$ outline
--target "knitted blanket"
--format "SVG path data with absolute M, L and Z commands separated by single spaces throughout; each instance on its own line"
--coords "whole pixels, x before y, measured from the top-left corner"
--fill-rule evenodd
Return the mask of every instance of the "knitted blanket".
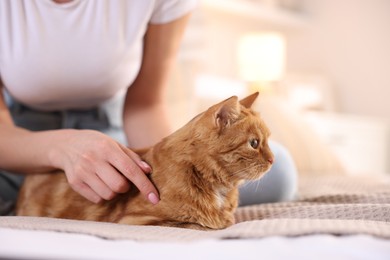
M 135 226 L 96 222 L 30 217 L 0 217 L 0 227 L 35 230 L 43 230 L 63 232 L 88 234 L 109 239 L 128 239 L 142 241 L 190 241 L 204 239 L 253 238 L 259 238 L 269 236 L 298 236 L 314 234 L 325 234 L 346 235 L 365 234 L 390 239 L 390 178 L 376 179 L 359 177 L 330 176 L 306 176 L 301 178 L 299 186 L 299 194 L 296 200 L 288 202 L 263 204 L 238 208 L 236 212 L 236 224 L 224 230 L 206 231 L 154 226 Z

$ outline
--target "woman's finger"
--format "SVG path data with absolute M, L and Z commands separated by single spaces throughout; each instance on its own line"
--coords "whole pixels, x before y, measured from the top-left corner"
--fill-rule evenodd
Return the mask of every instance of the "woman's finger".
M 140 191 L 151 203 L 156 204 L 159 202 L 159 198 L 158 193 L 155 187 L 150 180 L 141 169 L 137 163 L 133 161 L 130 157 L 125 154 L 122 155 L 115 158 L 117 159 L 111 160 L 111 164 L 121 173 L 135 185 Z
M 101 202 L 102 198 L 85 183 L 84 182 L 80 182 L 80 183 L 75 185 L 71 185 L 72 189 L 78 193 L 85 198 L 94 203 L 98 203 Z
M 97 174 L 98 173 L 91 173 L 89 174 L 85 174 L 83 179 L 85 184 L 86 184 L 98 195 L 102 198 L 106 200 L 110 200 L 115 197 L 116 193 L 109 188 L 100 178 Z
M 121 174 L 111 165 L 107 163 L 107 164 L 100 165 L 97 169 L 97 174 L 99 177 L 113 192 L 118 193 L 124 193 L 128 191 L 130 187 L 130 184 L 128 180 Z
M 130 149 L 122 145 L 120 145 L 122 149 L 137 165 L 146 173 L 150 173 L 152 170 L 151 166 L 149 165 L 144 161 L 140 158 L 140 156 Z

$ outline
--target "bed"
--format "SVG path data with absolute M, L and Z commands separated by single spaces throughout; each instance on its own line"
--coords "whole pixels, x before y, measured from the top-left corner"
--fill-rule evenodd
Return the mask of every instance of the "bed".
M 297 164 L 299 175 L 298 195 L 294 201 L 256 205 L 238 208 L 235 215 L 237 223 L 227 229 L 214 231 L 202 231 L 167 227 L 149 226 L 133 226 L 85 221 L 14 216 L 0 217 L 0 258 L 7 259 L 175 259 L 183 258 L 190 259 L 287 259 L 390 259 L 390 175 L 360 176 L 348 176 L 337 160 L 298 117 L 282 106 L 274 103 L 267 105 L 259 109 L 271 128 L 273 138 L 287 146 Z
M 325 176 L 305 177 L 301 178 L 298 197 L 295 201 L 257 205 L 239 208 L 236 213 L 236 224 L 224 230 L 210 231 L 201 231 L 167 227 L 145 226 L 132 226 L 85 221 L 28 217 L 0 217 L 0 257 L 11 259 L 134 259 L 155 257 L 172 259 L 184 257 L 191 259 L 198 259 L 209 256 L 227 259 L 257 259 L 261 256 L 276 258 L 292 257 L 321 258 L 335 257 L 339 259 L 390 259 L 390 179 L 386 177 L 375 179 L 367 177 L 350 177 L 329 174 Z

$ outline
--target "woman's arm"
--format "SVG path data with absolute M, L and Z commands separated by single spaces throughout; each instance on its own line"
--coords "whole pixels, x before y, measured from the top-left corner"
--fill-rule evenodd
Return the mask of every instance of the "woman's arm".
M 158 202 L 158 193 L 156 189 L 147 177 L 144 172 L 150 172 L 150 166 L 146 165 L 134 152 L 118 143 L 109 137 L 99 132 L 91 130 L 76 130 L 68 129 L 32 132 L 18 127 L 13 124 L 9 111 L 1 93 L 0 98 L 0 168 L 13 172 L 28 173 L 46 172 L 61 168 L 65 173 L 71 187 L 83 196 L 93 202 L 97 203 L 104 199 L 108 200 L 114 197 L 116 193 L 126 192 L 129 188 L 128 180 L 134 183 L 145 197 L 155 204 Z
M 0 77 L 0 128 L 2 124 L 10 126 L 14 126 L 13 121 L 8 109 L 5 103 L 5 99 L 3 93 L 3 89 L 1 79 Z
M 49 159 L 42 155 L 42 150 L 50 150 L 45 145 L 45 141 L 40 134 L 35 134 L 27 130 L 15 126 L 7 106 L 6 106 L 3 94 L 3 89 L 0 85 L 0 165 L 0 169 L 4 169 L 19 172 L 36 172 L 53 170 L 54 168 L 50 162 Z
M 130 148 L 143 148 L 153 145 L 164 137 L 171 133 L 171 129 L 166 112 L 166 108 L 165 93 L 167 85 L 167 81 L 175 61 L 183 34 L 190 15 L 188 14 L 172 22 L 164 24 L 149 24 L 144 40 L 144 50 L 142 63 L 139 74 L 134 82 L 129 88 L 126 97 L 123 117 L 124 119 L 124 127 Z

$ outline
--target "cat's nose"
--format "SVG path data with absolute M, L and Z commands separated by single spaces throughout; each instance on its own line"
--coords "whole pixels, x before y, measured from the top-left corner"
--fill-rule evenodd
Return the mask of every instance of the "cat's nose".
M 273 164 L 274 160 L 273 158 L 268 158 L 267 161 L 271 164 Z

